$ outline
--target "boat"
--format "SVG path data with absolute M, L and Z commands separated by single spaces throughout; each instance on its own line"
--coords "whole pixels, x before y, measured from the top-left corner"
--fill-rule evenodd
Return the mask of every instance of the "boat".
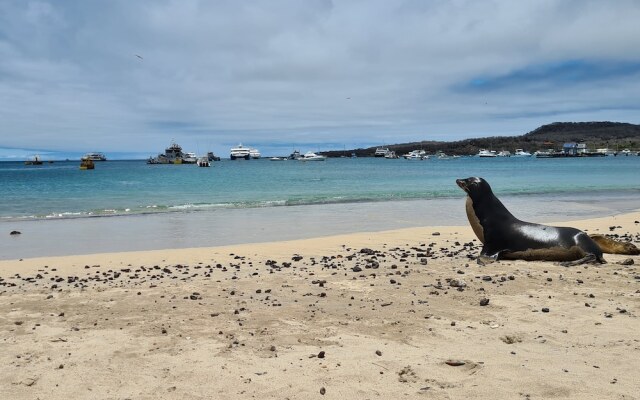
M 42 165 L 43 163 L 43 161 L 41 160 L 39 155 L 35 155 L 30 159 L 25 161 L 25 165 Z
M 182 163 L 187 164 L 194 164 L 197 162 L 198 158 L 195 153 L 191 152 L 185 152 L 182 157 Z
M 252 148 L 250 148 L 250 158 L 253 159 L 259 159 L 261 158 L 261 154 L 258 149 Z
M 210 162 L 208 157 L 206 156 L 202 157 L 197 158 L 196 163 L 198 167 L 210 167 Z
M 297 160 L 301 158 L 302 157 L 299 151 L 298 150 L 294 150 L 289 156 L 288 158 L 291 160 Z
M 497 156 L 495 151 L 491 151 L 484 149 L 480 149 L 479 154 L 478 152 L 478 157 L 495 157 Z
M 396 153 L 397 152 L 389 150 L 384 156 L 385 159 L 397 159 L 399 158 Z
M 242 159 L 249 160 L 251 157 L 251 149 L 246 147 L 245 147 L 240 143 L 237 147 L 231 148 L 230 153 L 230 158 L 231 160 Z
M 83 170 L 93 170 L 95 167 L 94 163 L 92 159 L 86 158 L 83 157 L 81 160 L 80 169 Z
M 151 157 L 147 160 L 147 164 L 182 164 L 182 160 L 184 156 L 181 146 L 174 142 L 172 142 L 169 147 L 166 148 L 164 154 L 159 154 L 155 157 Z
M 379 147 L 375 149 L 374 157 L 385 157 L 385 156 L 389 151 L 389 149 L 385 147 Z
M 272 157 L 268 160 L 273 161 L 285 161 L 288 159 L 285 157 Z
M 220 157 L 216 156 L 215 155 L 213 152 L 208 152 L 207 155 L 208 161 L 212 162 L 213 161 L 220 161 Z
M 447 154 L 442 151 L 438 151 L 437 153 L 436 151 L 436 158 L 439 160 L 449 160 L 450 158 Z
M 303 157 L 299 158 L 300 161 L 325 161 L 327 157 L 326 156 L 317 154 L 313 152 L 309 151 L 310 152 L 305 153 Z
M 628 148 L 627 150 L 626 148 L 622 150 L 619 154 L 624 156 L 628 156 L 632 154 L 632 153 Z
M 511 157 L 511 155 L 510 151 L 504 150 L 502 150 L 495 155 L 498 157 Z
M 107 160 L 106 156 L 102 153 L 98 152 L 90 152 L 92 153 L 88 153 L 83 156 L 83 159 L 89 159 L 93 161 L 107 161 Z
M 402 156 L 406 159 L 411 160 L 422 160 L 427 159 L 429 158 L 424 150 L 414 150 Z
M 531 157 L 532 155 L 531 153 L 527 152 L 522 149 L 516 149 L 514 155 L 514 157 Z
M 615 156 L 616 154 L 616 152 L 615 151 L 608 148 L 599 148 L 595 150 L 597 151 L 595 152 L 603 154 L 606 156 Z

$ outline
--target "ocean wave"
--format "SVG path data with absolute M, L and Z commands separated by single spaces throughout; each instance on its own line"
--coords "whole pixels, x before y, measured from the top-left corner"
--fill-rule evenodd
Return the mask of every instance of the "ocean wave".
M 202 203 L 166 204 L 148 204 L 135 207 L 117 208 L 104 208 L 91 210 L 53 211 L 44 214 L 22 215 L 10 215 L 0 216 L 0 221 L 85 218 L 108 217 L 155 214 L 169 213 L 214 211 L 219 210 L 301 206 L 306 206 L 340 204 L 427 200 L 454 198 L 461 198 L 465 195 L 458 190 L 435 191 L 425 192 L 407 192 L 371 193 L 356 195 L 335 195 L 298 197 L 283 199 L 273 199 Z M 640 193 L 640 188 L 631 188 L 624 190 L 614 190 L 599 188 L 575 188 L 557 187 L 540 190 L 532 188 L 514 188 L 497 192 L 498 196 L 512 197 L 516 198 L 526 196 L 549 196 L 553 198 L 565 196 L 590 197 L 609 196 L 613 193 L 618 193 L 624 196 L 634 196 Z

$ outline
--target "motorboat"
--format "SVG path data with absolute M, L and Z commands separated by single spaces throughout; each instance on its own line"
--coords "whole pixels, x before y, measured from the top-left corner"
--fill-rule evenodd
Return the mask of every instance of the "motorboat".
M 385 157 L 386 155 L 389 151 L 389 149 L 385 147 L 379 147 L 375 149 L 374 157 Z
M 231 148 L 230 153 L 230 158 L 231 160 L 242 159 L 249 160 L 251 157 L 251 149 L 247 147 L 245 147 L 241 144 L 240 143 L 237 147 Z
M 399 158 L 396 153 L 397 152 L 389 150 L 384 156 L 385 159 L 397 159 Z
M 210 167 L 210 162 L 208 157 L 207 156 L 203 157 L 198 157 L 196 163 L 198 167 Z
M 300 161 L 324 161 L 328 158 L 326 156 L 317 154 L 313 152 L 309 151 L 310 152 L 305 153 L 303 157 L 299 158 Z
M 439 160 L 449 160 L 450 158 L 447 154 L 442 151 L 438 151 L 436 154 L 436 158 Z
M 298 150 L 294 150 L 289 156 L 288 158 L 291 160 L 297 160 L 301 158 L 302 157 L 299 151 Z
M 25 165 L 42 165 L 43 163 L 43 161 L 41 160 L 39 155 L 35 155 L 30 159 L 25 161 Z
M 261 158 L 261 154 L 258 149 L 252 148 L 249 149 L 250 154 L 250 158 L 253 159 L 259 159 Z
M 632 153 L 628 148 L 627 150 L 626 148 L 622 150 L 619 154 L 624 156 L 628 156 L 632 154 Z
M 98 152 L 91 152 L 93 153 L 88 153 L 83 156 L 84 159 L 89 159 L 93 161 L 107 161 L 107 160 L 106 156 L 102 153 Z
M 499 152 L 498 152 L 496 156 L 499 157 L 511 157 L 511 152 L 507 150 L 503 150 Z
M 427 157 L 425 150 L 414 150 L 402 156 L 406 159 L 411 160 L 419 160 L 428 159 L 428 155 Z
M 184 152 L 182 159 L 182 163 L 187 164 L 195 164 L 198 160 L 198 158 L 195 153 L 191 152 L 186 152 L 185 154 Z
M 516 149 L 514 155 L 514 157 L 531 157 L 532 155 L 531 153 L 527 152 L 522 149 Z
M 273 161 L 285 161 L 288 159 L 285 157 L 272 157 L 268 160 Z
M 92 159 L 82 157 L 84 158 L 81 159 L 80 170 L 93 170 L 95 167 L 95 165 Z
M 495 151 L 491 150 L 491 151 L 485 149 L 481 149 L 478 154 L 479 157 L 495 157 L 497 156 Z
M 215 155 L 213 152 L 208 152 L 207 155 L 208 161 L 212 162 L 215 161 L 220 161 L 220 157 L 216 156 Z

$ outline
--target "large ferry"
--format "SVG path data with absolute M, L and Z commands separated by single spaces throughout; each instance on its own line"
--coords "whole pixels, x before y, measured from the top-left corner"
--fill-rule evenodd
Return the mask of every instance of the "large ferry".
M 98 152 L 92 152 L 86 154 L 81 158 L 94 161 L 107 161 L 107 160 L 106 156 L 102 153 Z
M 239 159 L 243 159 L 248 160 L 252 158 L 257 159 L 261 157 L 260 153 L 256 148 L 244 147 L 241 143 L 237 147 L 231 148 L 230 153 L 230 159 L 232 160 Z

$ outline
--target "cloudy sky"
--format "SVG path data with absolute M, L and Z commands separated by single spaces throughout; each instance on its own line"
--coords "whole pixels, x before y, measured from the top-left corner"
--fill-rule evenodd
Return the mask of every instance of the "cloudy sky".
M 640 123 L 640 1 L 468 0 L 179 0 L 129 1 L 0 0 L 0 157 L 23 156 L 33 151 L 72 152 L 101 151 L 117 155 L 151 155 L 163 150 L 173 138 L 187 150 L 201 152 L 212 150 L 226 157 L 229 148 L 239 142 L 259 148 L 264 154 L 288 154 L 294 146 L 302 151 L 353 148 L 422 140 L 451 140 L 481 136 L 521 134 L 553 121 L 587 121 L 606 120 Z

